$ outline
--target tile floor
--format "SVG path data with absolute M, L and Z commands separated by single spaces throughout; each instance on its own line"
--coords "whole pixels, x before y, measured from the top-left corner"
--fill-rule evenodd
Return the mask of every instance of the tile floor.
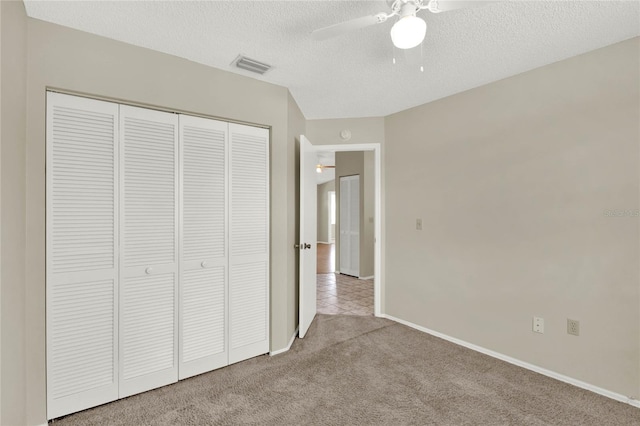
M 321 314 L 333 314 L 358 315 L 362 316 L 373 315 L 374 311 L 374 288 L 373 279 L 364 280 L 336 273 L 328 273 L 326 274 L 317 274 L 317 312 Z

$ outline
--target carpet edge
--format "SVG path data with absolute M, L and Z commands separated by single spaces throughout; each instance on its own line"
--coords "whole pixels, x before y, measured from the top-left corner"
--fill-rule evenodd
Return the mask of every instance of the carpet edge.
M 387 314 L 383 314 L 379 316 L 398 323 L 458 345 L 517 366 L 583 389 L 632 406 L 640 409 L 640 401 L 616 392 L 611 391 L 600 387 L 544 368 L 503 354 L 462 340 L 445 334 Z

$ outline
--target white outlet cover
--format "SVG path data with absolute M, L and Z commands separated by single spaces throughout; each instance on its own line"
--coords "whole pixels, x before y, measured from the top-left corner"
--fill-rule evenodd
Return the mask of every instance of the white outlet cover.
M 544 333 L 544 319 L 540 317 L 533 317 L 533 325 L 532 330 L 535 332 L 540 333 Z

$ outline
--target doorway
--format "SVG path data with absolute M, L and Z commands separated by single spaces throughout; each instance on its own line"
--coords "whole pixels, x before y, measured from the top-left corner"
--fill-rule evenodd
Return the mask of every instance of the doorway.
M 321 314 L 335 314 L 369 316 L 374 315 L 374 293 L 373 266 L 374 250 L 373 227 L 374 185 L 373 170 L 374 152 L 368 152 L 365 160 L 365 151 L 339 152 L 324 152 L 323 147 L 318 146 L 318 174 L 330 170 L 329 177 L 318 176 L 317 207 L 318 232 L 317 237 L 317 312 Z M 360 255 L 367 258 L 361 269 Z M 370 167 L 364 167 L 367 161 Z M 365 205 L 369 208 L 366 212 Z
M 303 135 L 300 135 L 300 209 L 299 242 L 294 246 L 300 251 L 299 260 L 299 337 L 303 339 L 318 312 L 317 305 L 318 288 L 317 269 L 317 252 L 318 242 L 317 229 L 319 222 L 317 217 L 318 187 L 315 173 L 326 168 L 318 164 L 319 155 L 325 152 L 342 153 L 346 154 L 364 152 L 371 158 L 368 175 L 372 181 L 373 194 L 370 212 L 365 222 L 372 230 L 370 239 L 373 250 L 371 276 L 362 277 L 373 281 L 373 315 L 382 316 L 381 308 L 382 304 L 381 296 L 385 278 L 381 275 L 382 267 L 382 247 L 384 243 L 382 234 L 381 169 L 381 147 L 379 143 L 342 145 L 314 145 Z M 338 296 L 339 275 L 333 274 L 336 278 L 332 296 Z M 351 285 L 351 293 L 361 293 L 361 288 L 357 285 Z M 336 240 L 336 250 L 339 251 L 339 242 Z M 351 278 L 360 284 L 360 278 Z M 335 234 L 339 241 L 339 229 Z M 338 252 L 336 258 L 338 264 L 340 256 Z M 335 194 L 339 204 L 339 194 Z M 358 294 L 363 300 L 365 295 Z

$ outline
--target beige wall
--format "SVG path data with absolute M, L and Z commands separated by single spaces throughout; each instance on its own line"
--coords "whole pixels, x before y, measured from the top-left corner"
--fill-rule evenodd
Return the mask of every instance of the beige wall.
M 331 191 L 335 191 L 335 180 L 331 180 L 331 181 L 318 185 L 317 190 L 317 238 L 318 242 L 323 242 L 328 243 L 329 241 L 329 192 Z
M 384 127 L 385 121 L 383 117 L 374 117 L 370 118 L 330 119 L 308 120 L 306 127 L 307 137 L 313 145 L 342 145 L 351 144 L 374 143 L 384 144 L 385 136 Z M 351 130 L 351 139 L 347 141 L 343 141 L 340 137 L 341 130 Z
M 287 184 L 289 201 L 287 210 L 288 218 L 288 234 L 287 245 L 289 266 L 287 270 L 288 278 L 287 294 L 288 298 L 287 307 L 287 336 L 291 339 L 295 332 L 298 324 L 299 302 L 298 284 L 299 280 L 299 250 L 294 247 L 299 242 L 299 171 L 300 167 L 299 160 L 299 139 L 306 131 L 306 121 L 304 116 L 292 96 L 288 94 L 288 146 L 289 165 L 294 167 L 289 167 Z
M 336 208 L 337 213 L 336 220 L 336 241 L 335 252 L 336 257 L 335 262 L 337 272 L 340 268 L 340 177 L 348 176 L 359 175 L 360 203 L 360 242 L 359 277 L 369 277 L 374 275 L 374 251 L 373 240 L 374 236 L 373 221 L 373 201 L 367 198 L 373 196 L 374 191 L 373 184 L 373 178 L 365 173 L 373 171 L 373 152 L 365 157 L 366 152 L 360 151 L 347 151 L 345 152 L 336 152 L 335 156 L 336 164 L 335 172 Z M 368 184 L 372 186 L 368 188 L 364 187 Z
M 0 225 L 0 247 L 2 268 L 0 278 L 1 308 L 0 327 L 2 352 L 0 356 L 2 362 L 0 370 L 2 380 L 0 388 L 2 413 L 0 424 L 6 425 L 23 424 L 25 417 L 25 404 L 24 397 L 26 389 L 25 380 L 25 288 L 24 284 L 25 268 L 25 145 L 26 113 L 25 99 L 26 91 L 26 63 L 27 23 L 23 2 L 0 1 L 1 17 L 0 29 L 1 35 L 1 78 L 2 94 L 1 99 L 0 168 L 1 172 L 0 181 L 1 218 Z
M 29 263 L 26 276 L 27 420 L 30 424 L 43 423 L 45 419 L 45 370 L 44 309 L 45 305 L 44 242 L 44 188 L 44 158 L 45 88 L 50 87 L 176 110 L 271 126 L 271 350 L 278 350 L 286 346 L 296 325 L 295 315 L 294 276 L 291 271 L 295 261 L 293 246 L 295 234 L 294 222 L 295 186 L 294 141 L 292 134 L 300 130 L 301 117 L 292 104 L 286 88 L 204 66 L 182 59 L 36 20 L 28 19 L 28 39 L 27 147 L 26 192 L 27 214 L 26 252 Z M 289 116 L 296 116 L 296 125 L 289 126 Z
M 639 225 L 637 217 L 606 217 L 607 209 L 639 209 L 640 92 L 639 87 L 640 39 L 636 38 L 390 116 L 385 119 L 387 187 L 386 312 L 390 315 L 627 396 L 640 397 L 640 328 Z M 580 320 L 580 337 L 566 334 L 566 318 Z M 545 334 L 531 332 L 533 315 L 545 318 Z M 423 219 L 423 231 L 416 231 L 415 218 Z

